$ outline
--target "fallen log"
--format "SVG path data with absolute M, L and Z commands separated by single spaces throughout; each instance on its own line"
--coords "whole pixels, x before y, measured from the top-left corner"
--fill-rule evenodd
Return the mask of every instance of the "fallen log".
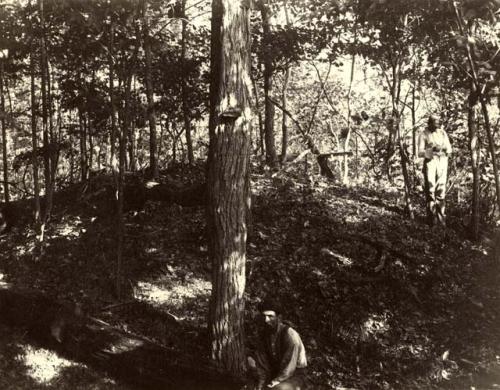
M 234 390 L 241 388 L 241 383 L 218 372 L 209 362 L 196 357 L 188 359 L 177 352 L 142 338 L 113 327 L 102 321 L 85 315 L 79 310 L 56 301 L 37 291 L 10 288 L 4 284 L 0 289 L 0 321 L 10 326 L 25 329 L 34 341 L 54 350 L 66 357 L 82 362 L 102 371 L 122 382 L 138 386 L 142 389 Z

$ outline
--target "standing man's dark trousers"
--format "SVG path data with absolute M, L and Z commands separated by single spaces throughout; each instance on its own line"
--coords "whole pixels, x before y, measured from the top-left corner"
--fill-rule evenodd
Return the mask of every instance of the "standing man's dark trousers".
M 445 224 L 445 202 L 447 178 L 448 158 L 445 154 L 441 156 L 435 156 L 431 159 L 425 159 L 423 171 L 425 183 L 426 203 L 428 224 L 432 225 L 438 223 L 444 226 Z

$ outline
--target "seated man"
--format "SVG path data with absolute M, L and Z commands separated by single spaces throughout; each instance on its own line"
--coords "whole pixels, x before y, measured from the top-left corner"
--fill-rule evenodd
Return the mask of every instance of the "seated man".
M 262 317 L 263 323 L 263 330 L 260 334 L 260 344 L 258 349 L 254 356 L 248 358 L 249 366 L 257 378 L 257 384 L 255 389 L 260 390 L 266 388 L 272 388 L 276 390 L 305 390 L 305 376 L 304 370 L 307 365 L 305 349 L 299 334 L 292 328 L 281 320 L 281 317 L 276 305 L 270 301 L 264 301 L 259 306 L 259 311 Z

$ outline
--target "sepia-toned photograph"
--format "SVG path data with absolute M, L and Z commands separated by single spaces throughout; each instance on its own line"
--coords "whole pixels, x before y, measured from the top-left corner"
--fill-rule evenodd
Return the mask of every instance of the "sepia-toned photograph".
M 0 0 L 0 390 L 500 390 L 500 0 Z

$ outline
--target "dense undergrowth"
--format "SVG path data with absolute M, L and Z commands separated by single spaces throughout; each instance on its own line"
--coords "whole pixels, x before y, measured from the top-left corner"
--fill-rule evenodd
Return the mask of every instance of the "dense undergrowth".
M 271 175 L 266 173 L 253 175 L 253 217 L 249 235 L 247 273 L 247 316 L 249 343 L 252 339 L 256 302 L 267 294 L 273 294 L 282 305 L 284 317 L 293 322 L 304 339 L 310 362 L 309 376 L 316 389 L 492 389 L 500 386 L 500 365 L 499 300 L 500 265 L 488 253 L 488 248 L 466 240 L 459 218 L 450 218 L 448 229 L 428 228 L 421 220 L 409 221 L 397 206 L 397 194 L 386 189 L 343 188 L 323 181 L 307 182 L 290 174 Z M 17 286 L 35 288 L 59 300 L 80 305 L 86 313 L 114 326 L 171 348 L 187 360 L 205 356 L 208 347 L 206 321 L 210 291 L 210 273 L 204 229 L 204 209 L 148 202 L 142 210 L 127 211 L 124 269 L 126 284 L 125 295 L 120 303 L 114 297 L 116 228 L 112 205 L 101 190 L 100 178 L 88 185 L 69 188 L 57 195 L 54 215 L 48 232 L 46 254 L 38 262 L 33 255 L 34 234 L 30 226 L 21 224 L 0 240 L 0 270 L 3 280 Z M 1 384 L 4 389 L 127 388 L 117 378 L 106 379 L 87 367 L 70 365 L 44 383 L 29 373 L 34 370 L 21 361 L 28 347 L 22 330 L 0 328 L 0 362 Z M 203 178 L 203 169 L 169 171 L 169 180 L 197 182 Z M 450 205 L 450 215 L 460 215 L 459 208 Z

